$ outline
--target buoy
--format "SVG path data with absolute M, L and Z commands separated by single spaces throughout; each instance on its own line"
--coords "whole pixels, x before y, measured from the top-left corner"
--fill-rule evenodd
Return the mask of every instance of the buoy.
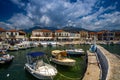
M 7 77 L 11 76 L 9 75 L 11 74 L 7 74 Z

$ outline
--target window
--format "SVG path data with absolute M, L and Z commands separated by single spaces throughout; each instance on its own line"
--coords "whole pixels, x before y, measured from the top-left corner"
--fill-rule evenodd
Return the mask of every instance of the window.
M 5 33 L 8 35 L 9 35 L 9 33 Z

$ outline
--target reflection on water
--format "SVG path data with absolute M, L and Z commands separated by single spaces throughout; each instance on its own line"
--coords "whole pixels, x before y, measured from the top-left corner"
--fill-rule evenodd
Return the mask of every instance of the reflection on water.
M 24 65 L 26 62 L 26 53 L 33 51 L 41 51 L 45 52 L 48 56 L 49 57 L 51 56 L 50 52 L 55 49 L 62 49 L 60 50 L 68 48 L 70 46 L 63 46 L 65 47 L 60 46 L 58 47 L 40 47 L 24 50 L 15 51 L 11 52 L 6 52 L 13 55 L 15 56 L 15 57 L 13 61 L 13 62 L 8 65 L 0 65 L 0 80 L 38 80 L 30 74 L 25 70 L 24 69 Z M 80 80 L 82 77 L 85 70 L 86 65 L 84 57 L 70 57 L 76 60 L 77 62 L 75 66 L 73 67 L 68 67 L 57 65 L 53 63 L 50 64 L 54 65 L 57 68 L 58 72 L 57 76 L 53 79 L 56 80 Z M 76 45 L 73 47 L 77 48 L 81 48 L 86 51 L 89 47 L 88 45 Z M 7 74 L 9 74 L 8 78 L 7 75 Z M 48 61 L 46 60 L 45 60 L 46 62 Z
M 114 45 L 100 45 L 102 46 L 110 52 L 114 54 L 116 54 L 120 55 L 120 45 L 116 45 L 118 44 Z

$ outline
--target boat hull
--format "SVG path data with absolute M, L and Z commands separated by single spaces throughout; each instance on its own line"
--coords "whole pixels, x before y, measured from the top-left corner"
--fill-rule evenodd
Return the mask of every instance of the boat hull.
M 60 60 L 53 58 L 51 58 L 51 61 L 57 64 L 65 66 L 74 66 L 75 65 L 75 61 L 69 62 L 65 62 L 67 61 Z
M 67 56 L 73 56 L 78 57 L 76 56 L 80 57 L 78 56 L 84 56 L 85 54 L 84 53 L 72 52 L 67 52 Z
M 42 74 L 44 74 L 36 73 L 36 72 L 34 72 L 34 70 L 32 68 L 28 66 L 28 64 L 25 64 L 25 68 L 30 74 L 39 79 L 49 79 L 50 80 L 50 79 L 53 79 L 55 75 L 58 73 L 56 72 L 56 74 L 51 76 L 47 76 Z M 45 64 L 48 65 L 48 64 Z M 56 70 L 57 71 L 57 70 Z
M 85 55 L 83 50 L 81 49 L 74 49 L 72 50 L 71 48 L 70 50 L 66 50 L 68 56 L 80 56 Z
M 11 63 L 13 61 L 14 57 L 15 56 L 11 56 L 11 58 L 4 60 L 0 60 L 0 64 L 4 64 Z

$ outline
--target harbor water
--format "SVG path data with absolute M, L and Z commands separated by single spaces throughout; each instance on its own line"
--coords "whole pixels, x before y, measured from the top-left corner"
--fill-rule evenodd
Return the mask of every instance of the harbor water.
M 120 57 L 120 45 L 119 44 L 115 44 L 113 45 L 100 45 L 103 47 L 110 52 L 110 53 L 119 55 Z
M 39 47 L 23 50 L 14 51 L 10 52 L 6 52 L 8 53 L 15 56 L 14 60 L 10 64 L 0 65 L 0 80 L 37 80 L 37 79 L 27 72 L 24 68 L 24 66 L 26 62 L 26 55 L 28 52 L 39 51 L 45 52 L 47 54 L 47 58 L 48 59 L 44 58 L 44 61 L 48 63 L 50 61 L 49 58 L 50 56 L 51 58 L 51 51 L 57 49 L 61 50 L 66 49 L 70 48 L 69 47 L 68 45 L 64 46 L 50 47 Z M 85 56 L 73 57 L 68 56 L 71 58 L 76 60 L 77 61 L 75 66 L 71 67 L 57 65 L 51 62 L 50 63 L 57 68 L 58 72 L 59 73 L 55 76 L 54 80 L 81 80 L 82 76 L 83 77 L 86 67 L 86 65 Z M 88 45 L 75 45 L 74 48 L 81 48 L 85 51 L 89 49 L 90 46 Z

